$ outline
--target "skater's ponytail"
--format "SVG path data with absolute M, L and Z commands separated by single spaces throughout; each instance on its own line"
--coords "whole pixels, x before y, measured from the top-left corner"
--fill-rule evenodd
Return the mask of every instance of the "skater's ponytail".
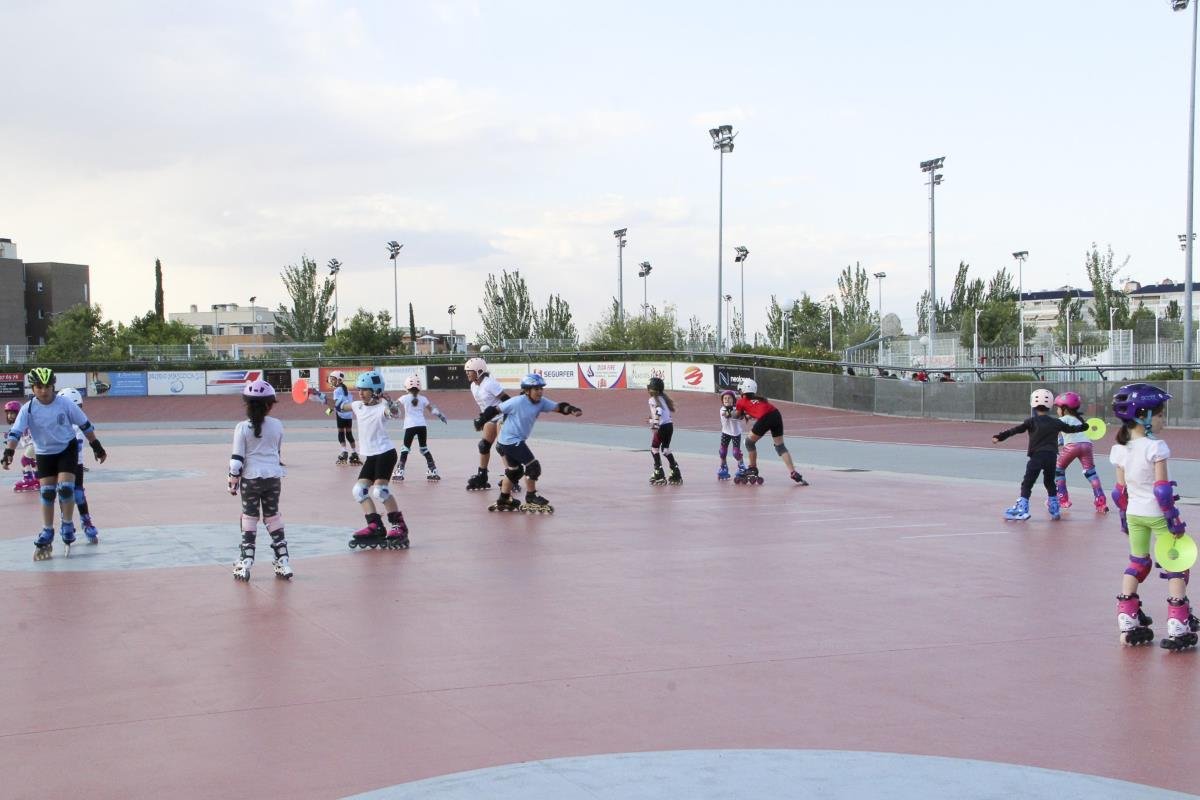
M 274 405 L 275 397 L 246 397 L 245 400 L 247 416 L 252 425 L 254 432 L 255 438 L 261 438 L 263 422 L 271 407 Z
M 675 410 L 675 405 L 665 391 L 658 393 L 661 400 L 667 407 L 673 414 Z
M 1131 436 L 1130 432 L 1132 428 L 1139 424 L 1137 421 L 1124 421 L 1122 425 L 1118 430 L 1115 439 L 1117 444 L 1122 445 L 1127 445 L 1130 440 Z

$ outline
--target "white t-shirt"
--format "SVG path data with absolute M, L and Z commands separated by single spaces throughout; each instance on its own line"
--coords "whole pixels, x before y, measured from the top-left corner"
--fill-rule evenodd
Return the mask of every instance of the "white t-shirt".
M 385 423 L 388 416 L 388 405 L 382 400 L 371 406 L 361 401 L 353 401 L 351 405 L 359 426 L 359 451 L 363 456 L 368 457 L 381 454 L 393 449 L 394 446 L 386 430 Z
M 1081 433 L 1061 433 L 1063 445 L 1082 443 L 1091 443 L 1086 431 Z M 1074 425 L 1083 424 L 1079 418 L 1070 414 L 1065 414 L 1060 419 L 1064 422 Z
M 504 393 L 504 389 L 498 381 L 489 375 L 485 375 L 479 383 L 470 383 L 470 390 L 481 411 L 485 410 L 489 407 L 498 405 L 501 401 L 499 396 Z
M 261 438 L 255 437 L 253 427 L 249 420 L 244 420 L 235 427 L 232 450 L 233 455 L 242 457 L 240 475 L 243 479 L 284 477 L 286 473 L 280 462 L 280 457 L 283 434 L 283 424 L 277 419 L 268 415 L 263 421 L 261 432 Z M 236 459 L 231 461 L 230 471 L 234 472 Z
M 658 396 L 649 396 L 648 401 L 650 412 L 649 420 L 651 427 L 656 428 L 662 425 L 673 423 L 672 413 L 665 400 Z
M 413 397 L 409 395 L 399 401 L 403 409 L 405 429 L 427 425 L 425 414 L 427 408 L 431 414 L 437 415 L 438 409 L 423 395 L 418 395 L 414 407 Z
M 1127 514 L 1141 516 L 1154 517 L 1162 515 L 1162 510 L 1153 494 L 1155 479 L 1155 463 L 1170 458 L 1170 451 L 1165 441 L 1145 437 L 1133 439 L 1126 445 L 1114 445 L 1110 453 L 1110 462 L 1116 466 L 1124 469 L 1125 479 L 1129 497 Z
M 744 432 L 743 421 L 738 417 L 733 415 L 736 413 L 732 407 L 726 409 L 723 405 L 720 414 L 722 433 L 731 436 L 741 436 Z M 725 414 L 728 410 L 729 414 Z
M 79 452 L 77 464 L 84 464 L 84 445 L 86 441 L 85 437 L 78 426 L 73 426 L 75 431 L 75 436 Z

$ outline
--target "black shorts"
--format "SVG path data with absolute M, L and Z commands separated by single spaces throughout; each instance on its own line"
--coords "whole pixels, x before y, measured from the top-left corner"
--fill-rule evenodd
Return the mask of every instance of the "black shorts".
M 659 449 L 669 449 L 673 436 L 673 423 L 666 423 L 661 425 L 653 431 L 651 447 Z
M 344 419 L 335 415 L 336 423 L 336 427 L 339 431 L 352 429 L 353 421 L 353 417 Z
M 83 487 L 85 470 L 84 464 L 80 461 L 77 460 L 75 472 L 75 485 L 77 489 Z
M 43 455 L 44 454 L 36 454 L 36 464 L 37 476 L 39 480 L 46 477 L 56 477 L 61 473 L 75 473 L 78 465 L 79 456 L 78 441 L 72 440 L 68 446 L 60 453 Z
M 359 480 L 379 481 L 391 479 L 398 457 L 397 452 L 394 448 L 383 453 L 366 457 L 358 475 Z
M 752 427 L 751 432 L 755 435 L 760 437 L 764 435 L 769 431 L 772 437 L 782 437 L 784 433 L 782 416 L 778 409 L 774 409 L 766 414 L 755 422 Z
M 425 448 L 427 445 L 427 426 L 414 426 L 409 428 L 405 429 L 403 437 L 403 447 L 410 450 L 414 437 L 417 440 L 419 448 Z
M 523 441 L 515 444 L 502 444 L 496 446 L 496 450 L 504 460 L 507 465 L 511 467 L 524 466 L 535 460 L 535 457 L 525 442 Z

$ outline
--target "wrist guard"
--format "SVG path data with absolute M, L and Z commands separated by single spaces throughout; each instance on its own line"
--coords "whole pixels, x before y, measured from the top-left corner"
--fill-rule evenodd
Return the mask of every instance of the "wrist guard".
M 1123 512 L 1127 510 L 1128 502 L 1128 492 L 1125 484 L 1115 484 L 1111 493 L 1111 497 L 1115 506 Z
M 11 447 L 4 447 L 3 454 L 0 458 L 0 462 L 6 467 L 12 463 L 15 453 L 15 449 Z
M 1179 517 L 1179 512 L 1174 503 L 1180 498 L 1174 491 L 1175 481 L 1156 481 L 1154 485 L 1154 495 L 1166 520 L 1169 532 L 1177 536 L 1183 534 L 1186 530 L 1186 524 Z
M 96 439 L 89 443 L 96 459 L 98 460 L 106 456 L 106 452 L 98 439 Z
M 560 414 L 567 415 L 575 414 L 577 412 L 581 413 L 581 409 L 565 402 L 560 402 L 557 409 Z
M 473 421 L 474 429 L 479 432 L 487 423 L 500 414 L 500 409 L 496 406 L 490 406 L 484 409 L 478 417 Z

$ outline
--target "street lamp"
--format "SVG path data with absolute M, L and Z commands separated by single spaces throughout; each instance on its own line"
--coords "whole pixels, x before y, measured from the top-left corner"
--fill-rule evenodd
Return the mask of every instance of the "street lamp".
M 832 298 L 828 306 L 829 345 L 829 352 L 833 352 L 834 345 L 833 326 L 833 304 Z
M 1159 325 L 1162 309 L 1161 296 L 1156 306 L 1155 321 L 1155 361 L 1156 365 L 1160 363 L 1159 334 Z
M 879 318 L 878 364 L 882 364 L 883 358 L 883 332 L 882 321 L 883 317 L 882 308 L 882 280 L 887 277 L 885 272 L 881 271 L 872 274 L 878 281 L 878 299 L 877 311 Z
M 327 266 L 331 275 L 334 279 L 335 295 L 334 324 L 334 332 L 337 333 L 338 329 L 338 316 L 340 308 L 340 304 L 338 300 L 338 284 L 337 277 L 342 265 L 338 259 L 334 258 L 329 260 Z
M 720 151 L 719 215 L 718 236 L 718 269 L 717 341 L 717 351 L 722 352 L 722 340 L 721 336 L 722 326 L 721 314 L 722 310 L 721 302 L 724 294 L 723 285 L 723 158 L 725 154 L 734 151 L 734 140 L 737 134 L 733 132 L 732 126 L 727 124 L 712 128 L 709 132 L 713 142 L 713 149 Z
M 1179 234 L 1177 238 L 1178 238 L 1180 245 L 1181 251 L 1187 251 L 1187 239 L 1186 234 Z M 1196 235 L 1194 232 L 1192 235 L 1192 240 L 1194 241 Z
M 213 344 L 215 349 L 216 337 L 218 334 L 218 326 L 219 326 L 217 313 L 219 306 L 218 304 L 212 304 L 211 309 L 214 314 L 213 337 Z
M 251 296 L 249 299 L 250 306 L 251 320 L 251 329 L 253 333 L 254 328 L 253 323 L 255 315 L 254 312 L 254 305 L 256 301 L 256 296 Z
M 935 247 L 935 186 L 942 184 L 943 176 L 937 171 L 943 168 L 945 157 L 938 157 L 920 163 L 921 171 L 929 174 L 930 200 L 930 271 L 929 310 L 928 334 L 931 347 L 936 330 L 937 297 L 936 292 Z
M 734 262 L 739 264 L 741 269 L 741 296 L 740 300 L 742 320 L 742 334 L 744 339 L 745 317 L 745 303 L 744 280 L 744 264 L 748 257 L 749 253 L 748 249 L 742 245 L 735 248 L 736 255 Z
M 618 299 L 618 318 L 623 325 L 625 319 L 623 301 L 623 250 L 627 243 L 626 239 L 627 227 L 613 231 L 613 235 L 617 239 L 618 253 L 618 286 L 619 290 Z
M 982 309 L 976 308 L 974 312 L 973 354 L 973 359 L 975 366 L 979 366 L 979 343 L 978 322 L 979 318 L 982 313 Z
M 643 316 L 647 318 L 649 308 L 647 296 L 647 279 L 652 270 L 651 264 L 647 261 L 643 261 L 639 265 L 638 277 L 643 279 L 644 294 L 643 303 Z
M 790 334 L 791 320 L 796 301 L 789 301 L 782 307 L 783 315 L 782 320 L 783 324 L 784 340 L 784 349 L 786 353 L 790 348 Z
M 1194 337 L 1192 332 L 1193 274 L 1193 252 L 1194 246 L 1193 219 L 1194 161 L 1196 73 L 1197 49 L 1197 19 L 1200 14 L 1200 2 L 1193 6 L 1193 24 L 1190 72 L 1187 188 L 1186 205 L 1185 262 L 1184 319 L 1184 380 L 1192 380 L 1192 363 L 1194 359 Z M 1188 6 L 1188 0 L 1172 0 L 1172 9 L 1176 11 L 1185 11 Z
M 1025 355 L 1024 336 L 1023 305 L 1023 266 L 1029 254 L 1028 251 L 1019 251 L 1012 254 L 1018 263 L 1019 282 L 1018 295 L 1018 316 L 1019 338 L 1018 358 L 1022 363 Z
M 447 310 L 450 320 L 450 334 L 452 338 L 452 352 L 457 353 L 457 339 L 455 335 L 454 324 L 454 317 L 456 313 L 456 305 L 450 305 Z
M 400 251 L 405 246 L 393 240 L 388 242 L 389 256 L 393 263 L 394 279 L 394 313 L 393 322 L 395 331 L 399 332 L 398 299 L 398 288 L 397 261 Z
M 726 317 L 726 324 L 729 328 L 729 334 L 727 338 L 732 343 L 732 323 L 731 304 L 733 299 L 731 294 L 724 294 Z

